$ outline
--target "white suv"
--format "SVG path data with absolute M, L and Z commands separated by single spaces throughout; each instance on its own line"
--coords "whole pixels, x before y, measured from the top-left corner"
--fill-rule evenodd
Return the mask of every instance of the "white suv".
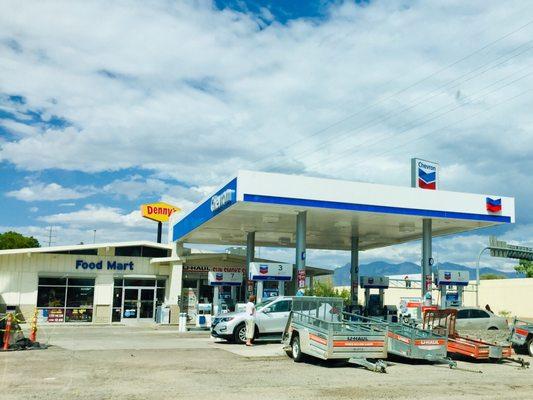
M 287 323 L 292 306 L 292 297 L 283 296 L 266 299 L 260 303 L 256 305 L 255 330 L 255 338 L 274 335 L 279 335 L 280 341 L 283 332 Z M 232 312 L 230 313 L 220 314 L 215 317 L 212 322 L 211 331 L 212 336 L 239 343 L 243 343 L 246 339 L 246 330 L 245 325 L 246 313 L 242 312 Z

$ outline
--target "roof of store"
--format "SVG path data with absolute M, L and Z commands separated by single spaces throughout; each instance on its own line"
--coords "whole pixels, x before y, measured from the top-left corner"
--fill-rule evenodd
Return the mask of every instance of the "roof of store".
M 12 249 L 4 250 L 0 250 L 0 255 L 27 253 L 53 253 L 77 250 L 87 250 L 104 248 L 115 248 L 139 246 L 149 247 L 161 249 L 172 250 L 172 244 L 165 244 L 147 241 L 131 241 L 129 242 L 111 242 L 107 243 L 85 244 L 71 245 L 29 248 Z

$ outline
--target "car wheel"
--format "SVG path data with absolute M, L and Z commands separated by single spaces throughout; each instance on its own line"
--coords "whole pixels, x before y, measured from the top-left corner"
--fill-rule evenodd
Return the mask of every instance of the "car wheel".
M 303 360 L 303 355 L 301 351 L 300 341 L 299 336 L 295 336 L 292 341 L 291 345 L 291 349 L 292 357 L 295 362 L 302 362 Z
M 246 326 L 243 322 L 243 324 L 239 324 L 235 329 L 234 334 L 234 338 L 233 338 L 235 343 L 242 344 L 246 342 Z
M 532 358 L 533 356 L 533 337 L 530 337 L 530 338 L 527 343 L 527 349 L 528 353 Z

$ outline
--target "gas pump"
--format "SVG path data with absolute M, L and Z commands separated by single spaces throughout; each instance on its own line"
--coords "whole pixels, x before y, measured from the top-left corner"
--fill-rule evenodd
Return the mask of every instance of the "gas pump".
M 463 305 L 463 295 L 464 289 L 469 283 L 469 271 L 447 270 L 440 270 L 435 273 L 435 283 L 439 289 L 441 298 L 440 305 L 441 309 L 460 307 Z
M 389 278 L 382 276 L 360 276 L 360 287 L 364 289 L 363 315 L 371 317 L 378 317 L 390 322 L 397 322 L 397 307 L 394 305 L 384 305 L 384 295 L 385 289 L 389 288 Z M 371 289 L 378 289 L 378 293 L 370 293 Z
M 222 271 L 208 271 L 208 281 L 209 285 L 214 287 L 213 304 L 213 315 L 217 315 L 224 312 L 228 312 L 227 299 L 233 300 L 231 298 L 236 291 L 232 290 L 228 291 L 224 288 L 229 287 L 237 287 L 241 285 L 243 281 L 243 276 L 242 272 L 226 272 Z
M 262 299 L 266 297 L 284 296 L 285 282 L 292 281 L 292 277 L 293 265 L 285 263 L 270 263 L 250 262 L 249 279 L 251 281 L 256 281 L 256 300 L 258 304 Z

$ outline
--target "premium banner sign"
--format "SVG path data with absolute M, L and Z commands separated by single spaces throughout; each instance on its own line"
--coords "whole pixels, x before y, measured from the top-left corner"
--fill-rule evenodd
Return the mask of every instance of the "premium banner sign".
M 389 278 L 384 276 L 361 276 L 360 279 L 360 284 L 362 288 L 388 288 L 389 286 Z
M 468 286 L 470 276 L 468 271 L 450 270 L 439 270 L 436 275 L 436 284 L 439 286 L 445 285 L 456 286 Z
M 269 281 L 288 281 L 292 280 L 293 265 L 286 263 L 273 263 L 251 262 L 250 265 L 249 276 L 249 280 L 262 281 L 266 280 Z
M 430 190 L 438 190 L 440 168 L 438 163 L 417 158 L 411 158 L 411 186 L 415 188 L 425 189 Z
M 242 284 L 243 280 L 243 274 L 240 272 L 230 272 L 212 271 L 208 271 L 208 279 L 209 285 L 214 286 L 238 286 Z

